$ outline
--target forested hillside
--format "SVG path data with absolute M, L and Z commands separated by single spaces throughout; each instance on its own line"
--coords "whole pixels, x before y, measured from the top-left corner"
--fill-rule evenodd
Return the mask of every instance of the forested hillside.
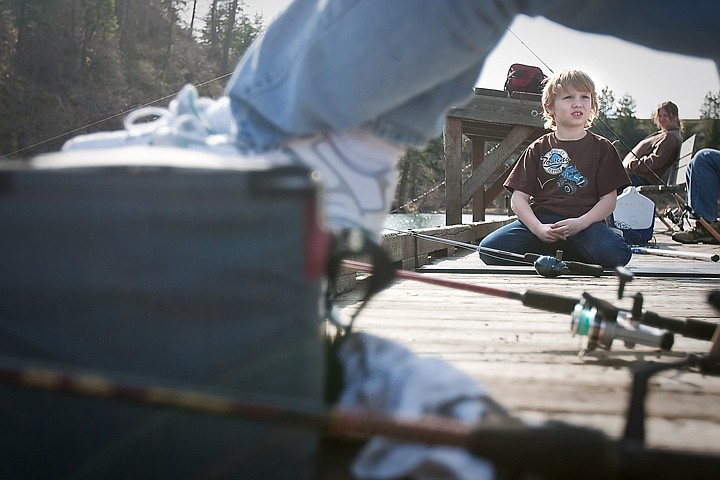
M 192 10 L 193 0 L 0 0 L 0 157 L 26 157 L 37 153 L 56 150 L 70 137 L 86 131 L 119 129 L 126 111 L 157 100 L 162 106 L 186 83 L 196 84 L 202 96 L 220 96 L 227 79 L 224 75 L 231 72 L 238 58 L 261 30 L 262 17 L 246 14 L 242 0 L 214 0 L 202 31 L 194 30 L 194 37 L 190 33 L 190 21 L 184 20 Z

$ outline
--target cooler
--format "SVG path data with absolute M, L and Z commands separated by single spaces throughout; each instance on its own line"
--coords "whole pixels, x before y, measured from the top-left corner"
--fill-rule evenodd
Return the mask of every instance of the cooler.
M 613 216 L 614 227 L 621 230 L 626 243 L 630 245 L 644 245 L 650 242 L 653 236 L 654 224 L 656 208 L 654 202 L 637 191 L 636 187 L 630 186 L 625 189 L 618 197 L 616 206 Z
M 29 164 L 3 164 L 0 169 L 0 356 L 22 365 L 40 364 L 65 368 L 96 371 L 111 378 L 147 381 L 243 398 L 272 398 L 322 408 L 325 368 L 320 306 L 321 285 L 326 239 L 317 224 L 317 187 L 306 170 L 299 168 L 273 168 L 259 161 L 255 163 L 184 151 L 139 147 L 112 151 L 60 153 L 39 157 Z M 115 400 L 85 397 L 0 384 L 0 478 L 249 479 L 313 478 L 318 436 L 311 431 L 223 416 L 213 416 Z

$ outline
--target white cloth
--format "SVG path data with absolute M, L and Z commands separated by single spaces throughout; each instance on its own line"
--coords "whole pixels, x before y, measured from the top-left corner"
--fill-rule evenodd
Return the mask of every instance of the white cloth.
M 345 339 L 339 351 L 339 357 L 344 369 L 345 387 L 338 402 L 339 406 L 347 408 L 363 408 L 400 415 L 404 418 L 416 418 L 422 415 L 439 415 L 451 417 L 473 424 L 480 422 L 486 410 L 487 391 L 470 377 L 438 358 L 421 357 L 396 342 L 362 333 L 354 333 Z M 482 480 L 495 478 L 493 465 L 473 456 L 464 449 L 403 442 L 377 436 L 369 441 L 353 462 L 352 472 L 358 479 L 388 479 L 392 478 Z

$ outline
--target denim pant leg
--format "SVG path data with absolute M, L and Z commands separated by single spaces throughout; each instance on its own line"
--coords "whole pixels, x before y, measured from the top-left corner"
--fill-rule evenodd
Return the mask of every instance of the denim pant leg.
M 599 265 L 605 268 L 613 268 L 626 265 L 631 259 L 633 253 L 623 237 L 613 231 L 603 222 L 595 222 L 581 232 L 560 243 L 564 252 L 564 259 Z
M 696 217 L 701 217 L 706 220 L 712 222 L 716 221 L 718 212 L 717 202 L 720 197 L 720 151 L 712 149 L 702 149 L 696 153 L 692 161 L 688 164 L 686 175 L 688 203 L 693 210 Z
M 296 0 L 268 28 L 262 37 L 253 44 L 238 66 L 226 89 L 235 121 L 241 146 L 260 151 L 272 148 L 289 138 L 331 130 L 338 131 L 362 127 L 374 132 L 386 139 L 409 145 L 423 145 L 441 133 L 447 109 L 465 102 L 471 96 L 484 59 L 502 36 L 515 14 L 513 2 L 452 0 Z
M 554 255 L 555 249 L 551 244 L 547 244 L 541 241 L 519 220 L 516 220 L 496 230 L 483 238 L 479 245 L 479 254 L 482 261 L 488 265 L 525 265 L 528 263 L 520 259 L 515 259 L 511 256 L 505 255 L 500 255 L 484 249 L 491 249 L 518 255 L 523 255 L 527 253 L 537 253 L 543 255 Z
M 495 255 L 490 252 L 482 251 L 483 247 L 522 255 L 529 253 L 554 256 L 558 250 L 563 250 L 563 259 L 593 264 L 598 264 L 606 268 L 612 268 L 626 265 L 631 259 L 631 250 L 622 237 L 618 235 L 608 228 L 604 222 L 596 222 L 581 232 L 563 241 L 551 243 L 544 243 L 532 234 L 520 221 L 517 220 L 487 235 L 479 245 L 480 258 L 488 265 L 519 265 L 518 261 Z M 546 224 L 554 223 L 564 218 L 558 215 L 545 213 L 537 213 L 538 220 Z

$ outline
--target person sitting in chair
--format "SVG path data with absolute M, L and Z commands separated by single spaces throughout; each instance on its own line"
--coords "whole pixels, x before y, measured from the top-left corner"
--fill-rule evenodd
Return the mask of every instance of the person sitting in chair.
M 667 101 L 660 104 L 656 109 L 653 121 L 660 130 L 648 136 L 637 144 L 626 156 L 623 161 L 623 165 L 631 181 L 633 186 L 652 185 L 660 184 L 663 176 L 670 168 L 677 157 L 683 140 L 681 133 L 682 123 L 679 117 L 678 108 L 673 102 Z

